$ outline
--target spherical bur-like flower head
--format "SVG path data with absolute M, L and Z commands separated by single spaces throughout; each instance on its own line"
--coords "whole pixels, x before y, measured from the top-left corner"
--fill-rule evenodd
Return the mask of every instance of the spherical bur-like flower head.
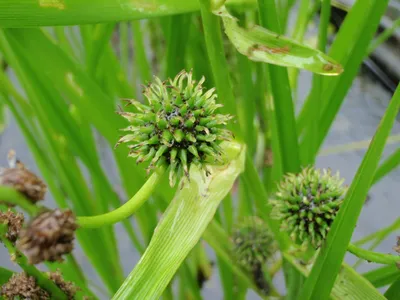
M 290 174 L 286 175 L 278 187 L 276 198 L 273 202 L 275 206 L 274 211 L 275 216 L 281 220 L 281 228 L 289 233 L 292 239 L 298 244 L 311 245 L 316 248 L 320 247 L 326 236 L 343 201 L 343 196 L 346 189 L 343 185 L 344 180 L 340 178 L 339 174 L 332 175 L 330 170 L 324 170 L 320 171 L 310 167 L 304 169 L 298 174 Z
M 35 277 L 30 276 L 25 273 L 20 273 L 18 274 L 13 274 L 9 281 L 2 286 L 0 291 L 0 295 L 4 297 L 4 298 L 8 300 L 19 299 L 23 299 L 40 300 L 51 299 L 48 293 L 37 285 Z
M 74 214 L 69 210 L 62 211 L 59 209 L 52 211 L 46 211 L 38 215 L 28 226 L 28 227 L 21 230 L 19 238 L 17 242 L 17 247 L 27 256 L 30 263 L 35 264 L 45 261 L 62 261 L 62 255 L 70 253 L 73 249 L 74 232 L 78 227 L 76 223 Z
M 23 225 L 24 221 L 24 215 L 20 213 L 16 213 L 12 211 L 10 209 L 6 212 L 1 212 L 0 210 L 0 224 L 4 224 L 7 225 L 8 229 L 6 234 L 6 238 L 14 244 L 17 239 L 20 231 Z
M 251 271 L 256 269 L 263 264 L 270 258 L 271 258 L 276 250 L 276 244 L 270 231 L 264 222 L 260 219 L 256 217 L 250 217 L 252 218 L 247 218 L 238 224 L 233 231 L 232 238 L 234 247 L 233 249 L 234 257 L 242 267 L 249 269 Z
M 33 203 L 37 202 L 44 199 L 47 188 L 46 184 L 35 174 L 31 172 L 26 168 L 24 164 L 17 160 L 15 152 L 12 150 L 9 151 L 8 159 L 10 167 L 9 168 L 5 168 L 0 171 L 0 185 L 8 186 L 13 188 L 24 195 L 27 199 Z
M 202 85 L 205 80 L 204 77 L 198 82 L 192 79 L 192 72 L 181 71 L 174 79 L 163 82 L 156 77 L 144 90 L 144 94 L 148 102 L 147 106 L 133 99 L 128 102 L 137 108 L 138 113 L 120 112 L 132 125 L 124 129 L 129 133 L 121 137 L 117 144 L 128 143 L 130 149 L 129 156 L 136 158 L 137 163 L 149 162 L 148 171 L 159 165 L 165 164 L 170 166 L 170 185 L 174 185 L 178 176 L 183 173 L 189 178 L 189 169 L 191 165 L 196 163 L 201 169 L 209 158 L 220 162 L 221 149 L 219 145 L 223 140 L 230 140 L 232 136 L 231 132 L 223 128 L 232 117 L 228 115 L 217 114 L 216 111 L 221 105 L 215 103 L 217 96 L 212 88 L 204 93 Z

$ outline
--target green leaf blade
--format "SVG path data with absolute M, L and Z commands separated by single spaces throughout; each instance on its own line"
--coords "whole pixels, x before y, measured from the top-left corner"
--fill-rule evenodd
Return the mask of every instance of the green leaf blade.
M 259 26 L 255 26 L 249 29 L 241 28 L 237 23 L 237 21 L 229 17 L 223 17 L 225 27 L 225 31 L 230 40 L 240 53 L 247 56 L 250 60 L 278 65 L 287 67 L 291 67 L 303 69 L 319 74 L 332 76 L 340 74 L 343 70 L 340 64 L 319 50 L 303 45 L 293 40 Z
M 158 299 L 189 252 L 197 243 L 213 216 L 220 202 L 230 190 L 237 176 L 243 171 L 245 150 L 239 143 L 226 143 L 224 149 L 229 156 L 229 163 L 223 166 L 211 166 L 212 174 L 205 179 L 197 169 L 192 167 L 190 173 L 191 180 L 180 189 L 164 214 L 155 231 L 149 246 L 139 262 L 112 299 L 132 299 L 133 295 L 136 299 Z
M 13 274 L 13 272 L 12 271 L 2 267 L 0 267 L 0 285 L 2 285 L 6 283 L 10 279 Z
M 396 92 L 392 99 L 371 143 L 369 148 L 346 195 L 345 200 L 336 218 L 328 235 L 325 243 L 302 290 L 301 299 L 324 299 L 328 298 L 346 251 L 370 186 L 385 144 L 386 139 L 389 135 L 400 106 L 400 86 Z

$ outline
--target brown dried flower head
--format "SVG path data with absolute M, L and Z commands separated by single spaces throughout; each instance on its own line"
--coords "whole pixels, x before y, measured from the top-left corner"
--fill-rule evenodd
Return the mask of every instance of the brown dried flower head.
M 62 290 L 69 300 L 73 300 L 76 293 L 77 293 L 78 289 L 75 285 L 74 283 L 67 281 L 64 280 L 61 273 L 57 270 L 56 272 L 51 272 L 49 275 L 50 280 L 51 280 Z
M 3 285 L 0 291 L 0 295 L 7 299 L 20 299 L 41 300 L 45 300 L 52 299 L 47 291 L 43 289 L 36 283 L 36 279 L 32 276 L 30 276 L 23 272 L 24 273 L 14 274 L 7 283 Z M 59 271 L 48 273 L 49 278 L 62 290 L 67 297 L 68 300 L 73 300 L 76 293 L 78 289 L 72 282 L 68 282 L 63 279 L 62 275 Z
M 393 250 L 400 254 L 400 236 L 397 236 L 397 239 L 396 246 L 393 247 Z
M 70 210 L 61 211 L 60 208 L 52 211 L 46 211 L 37 216 L 29 225 L 27 228 L 22 229 L 16 246 L 27 256 L 31 264 L 36 264 L 45 261 L 62 261 L 62 255 L 65 254 L 70 253 L 73 249 L 74 232 L 78 227 L 75 221 L 75 217 L 72 211 Z
M 24 222 L 24 215 L 21 213 L 16 213 L 12 211 L 10 209 L 6 212 L 1 212 L 0 210 L 0 224 L 5 224 L 8 226 L 8 230 L 6 234 L 6 238 L 9 240 L 14 244 L 17 239 L 20 231 Z
M 41 300 L 50 299 L 49 294 L 44 290 L 37 285 L 34 277 L 30 276 L 25 273 L 18 273 L 20 274 L 15 274 L 10 278 L 8 282 L 1 287 L 0 295 L 7 299 L 13 300 L 14 299 L 20 299 Z
M 37 202 L 44 199 L 47 188 L 46 184 L 36 175 L 28 170 L 21 162 L 16 159 L 15 152 L 11 150 L 8 156 L 9 168 L 5 168 L 0 171 L 0 185 L 9 186 L 14 188 L 25 196 L 33 203 Z

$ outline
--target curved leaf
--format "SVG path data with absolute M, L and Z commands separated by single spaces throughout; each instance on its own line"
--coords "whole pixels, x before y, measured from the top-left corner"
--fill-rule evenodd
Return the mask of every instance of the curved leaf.
M 226 143 L 222 145 L 225 152 L 226 166 L 210 166 L 211 174 L 207 177 L 195 167 L 191 167 L 190 176 L 191 180 L 188 184 L 185 179 L 180 183 L 186 182 L 178 191 L 156 228 L 150 244 L 139 262 L 112 299 L 158 299 L 187 255 L 197 243 L 213 217 L 218 206 L 230 190 L 236 178 L 244 170 L 245 147 L 237 143 Z
M 235 19 L 229 16 L 226 11 L 222 10 L 216 13 L 222 16 L 225 27 L 225 31 L 228 37 L 237 50 L 242 54 L 246 56 L 251 60 L 283 66 L 304 69 L 316 73 L 324 75 L 339 75 L 343 70 L 342 66 L 331 58 L 322 52 L 299 43 L 291 39 L 275 33 L 257 25 L 247 29 L 240 27 Z

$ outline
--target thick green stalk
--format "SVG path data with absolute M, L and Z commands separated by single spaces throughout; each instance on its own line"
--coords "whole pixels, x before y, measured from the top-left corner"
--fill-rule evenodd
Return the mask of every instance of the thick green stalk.
M 165 171 L 165 168 L 161 168 L 154 172 L 151 176 L 137 193 L 129 200 L 125 204 L 118 208 L 110 212 L 103 214 L 95 216 L 77 217 L 77 222 L 81 228 L 95 228 L 107 225 L 111 225 L 121 221 L 127 218 L 133 214 L 136 210 L 140 208 L 145 201 L 149 199 L 154 190 L 158 185 Z
M 29 215 L 34 216 L 40 212 L 41 208 L 33 204 L 29 201 L 21 194 L 16 190 L 10 187 L 4 186 L 0 186 L 0 200 L 18 206 L 27 212 Z
M 400 262 L 400 256 L 388 254 L 384 254 L 377 252 L 375 252 L 364 249 L 358 247 L 353 244 L 349 244 L 347 250 L 351 253 L 358 257 L 367 261 L 382 264 L 395 264 Z

